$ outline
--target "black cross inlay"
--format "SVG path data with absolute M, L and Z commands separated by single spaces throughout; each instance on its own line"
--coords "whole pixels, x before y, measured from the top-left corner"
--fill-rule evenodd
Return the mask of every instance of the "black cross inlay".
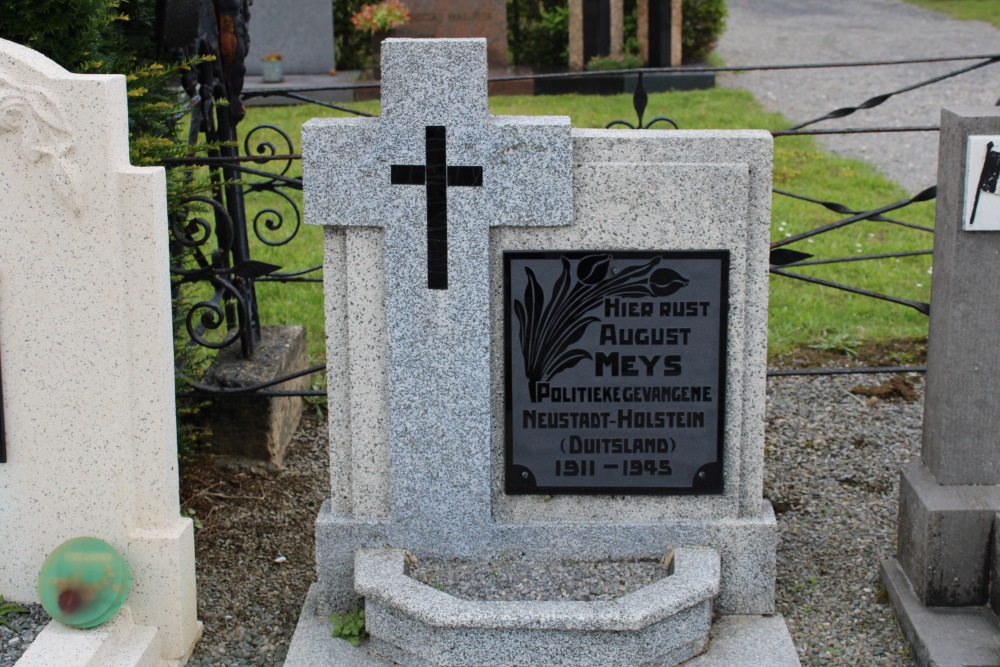
M 426 126 L 426 165 L 391 165 L 391 184 L 396 185 L 425 185 L 427 200 L 427 237 L 428 289 L 448 289 L 447 187 L 458 186 L 482 187 L 483 171 L 482 166 L 448 166 L 446 155 L 446 130 L 444 126 Z

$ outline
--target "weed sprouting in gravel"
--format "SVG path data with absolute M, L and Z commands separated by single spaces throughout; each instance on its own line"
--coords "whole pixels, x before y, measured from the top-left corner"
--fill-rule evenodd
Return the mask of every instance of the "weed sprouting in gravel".
M 12 630 L 14 629 L 4 617 L 13 614 L 24 613 L 28 613 L 28 610 L 14 603 L 5 601 L 4 597 L 0 595 L 0 624 Z
M 333 636 L 348 641 L 352 646 L 359 647 L 362 641 L 367 639 L 369 635 L 365 627 L 365 612 L 363 607 L 356 605 L 346 612 L 330 614 L 330 619 L 333 625 Z

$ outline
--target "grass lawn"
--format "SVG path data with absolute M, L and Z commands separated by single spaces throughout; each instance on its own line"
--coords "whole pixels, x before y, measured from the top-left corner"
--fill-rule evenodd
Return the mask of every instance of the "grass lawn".
M 963 20 L 979 20 L 989 23 L 1000 28 L 1000 3 L 996 0 L 906 0 L 912 4 L 949 15 L 953 18 Z
M 912 309 L 772 275 L 768 350 L 775 355 L 803 344 L 828 349 L 847 349 L 864 342 L 926 335 L 927 317 Z M 840 202 L 856 210 L 871 209 L 906 198 L 910 195 L 863 162 L 824 154 L 808 136 L 775 139 L 774 187 L 820 199 Z M 682 129 L 727 128 L 782 129 L 790 124 L 780 116 L 763 112 L 749 93 L 739 90 L 717 89 L 708 91 L 651 94 L 645 118 L 666 114 L 678 122 Z M 818 266 L 800 272 L 917 301 L 929 300 L 930 260 L 929 256 Z M 930 234 L 882 222 L 863 222 L 789 247 L 827 258 L 930 248 L 933 240 Z M 567 96 L 491 97 L 492 113 L 516 115 L 570 115 L 574 127 L 602 127 L 613 119 L 635 120 L 630 96 Z M 259 285 L 258 291 L 263 323 L 305 323 L 310 337 L 310 358 L 319 363 L 324 357 L 322 290 L 319 284 Z M 286 246 L 268 247 L 258 242 L 252 250 L 253 258 L 281 265 L 287 272 L 322 263 L 322 234 L 318 228 L 303 225 L 298 237 Z M 772 239 L 779 239 L 844 217 L 813 204 L 775 195 L 773 202 Z M 252 107 L 240 130 L 245 133 L 256 124 L 268 123 L 287 129 L 298 152 L 301 125 L 311 117 L 342 114 L 313 105 L 289 107 Z M 287 229 L 292 211 L 273 195 L 259 194 L 248 197 L 248 219 L 265 206 L 285 213 Z M 933 201 L 898 211 L 895 217 L 926 226 L 933 226 Z M 377 114 L 377 101 L 351 105 Z M 300 163 L 292 163 L 288 174 L 300 175 Z M 277 152 L 284 153 L 288 148 L 278 145 Z M 301 194 L 292 193 L 300 203 Z

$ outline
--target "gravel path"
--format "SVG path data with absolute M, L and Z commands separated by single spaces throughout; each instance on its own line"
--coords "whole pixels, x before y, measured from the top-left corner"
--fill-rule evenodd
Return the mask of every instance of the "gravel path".
M 746 65 L 868 61 L 1000 53 L 1000 30 L 982 22 L 960 21 L 895 0 L 728 0 L 729 18 L 717 51 L 728 65 Z M 879 67 L 754 72 L 720 75 L 721 84 L 749 89 L 768 110 L 780 112 L 798 124 L 842 107 L 855 106 L 868 99 L 974 63 L 967 61 Z M 817 124 L 815 128 L 928 126 L 939 124 L 941 107 L 993 106 L 1000 97 L 1000 62 L 893 98 L 878 107 L 840 119 Z M 934 131 L 823 137 L 819 141 L 836 153 L 865 159 L 881 168 L 886 175 L 914 193 L 935 183 L 938 135 Z

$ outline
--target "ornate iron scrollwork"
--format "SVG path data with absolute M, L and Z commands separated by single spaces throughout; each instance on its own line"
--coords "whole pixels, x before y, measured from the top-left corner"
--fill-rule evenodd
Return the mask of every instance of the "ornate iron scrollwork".
M 252 356 L 260 339 L 260 327 L 254 283 L 257 278 L 277 268 L 251 260 L 242 180 L 244 173 L 238 163 L 239 153 L 236 128 L 246 113 L 241 98 L 246 69 L 244 63 L 249 47 L 249 0 L 159 0 L 158 7 L 160 45 L 182 60 L 202 59 L 183 75 L 181 83 L 191 100 L 192 112 L 188 143 L 208 145 L 211 197 L 190 197 L 183 204 L 206 204 L 214 222 L 205 217 L 180 214 L 170 223 L 176 249 L 191 253 L 194 262 L 173 260 L 172 271 L 180 284 L 208 281 L 214 288 L 214 298 L 194 304 L 186 317 L 187 329 L 192 341 L 216 350 L 240 340 L 244 358 Z M 209 341 L 202 334 L 205 330 L 219 329 L 224 323 L 228 331 L 220 342 Z M 281 228 L 280 221 L 270 223 Z M 209 250 L 213 237 L 215 248 Z
M 637 125 L 624 120 L 615 120 L 607 124 L 604 128 L 609 129 L 617 125 L 622 125 L 632 129 L 650 129 L 656 122 L 665 122 L 673 125 L 674 129 L 679 129 L 678 125 L 675 121 L 668 117 L 662 116 L 658 116 L 654 118 L 647 123 L 643 124 L 643 116 L 648 103 L 648 96 L 643 83 L 643 72 L 639 71 L 636 86 L 633 96 L 633 105 L 637 115 Z

